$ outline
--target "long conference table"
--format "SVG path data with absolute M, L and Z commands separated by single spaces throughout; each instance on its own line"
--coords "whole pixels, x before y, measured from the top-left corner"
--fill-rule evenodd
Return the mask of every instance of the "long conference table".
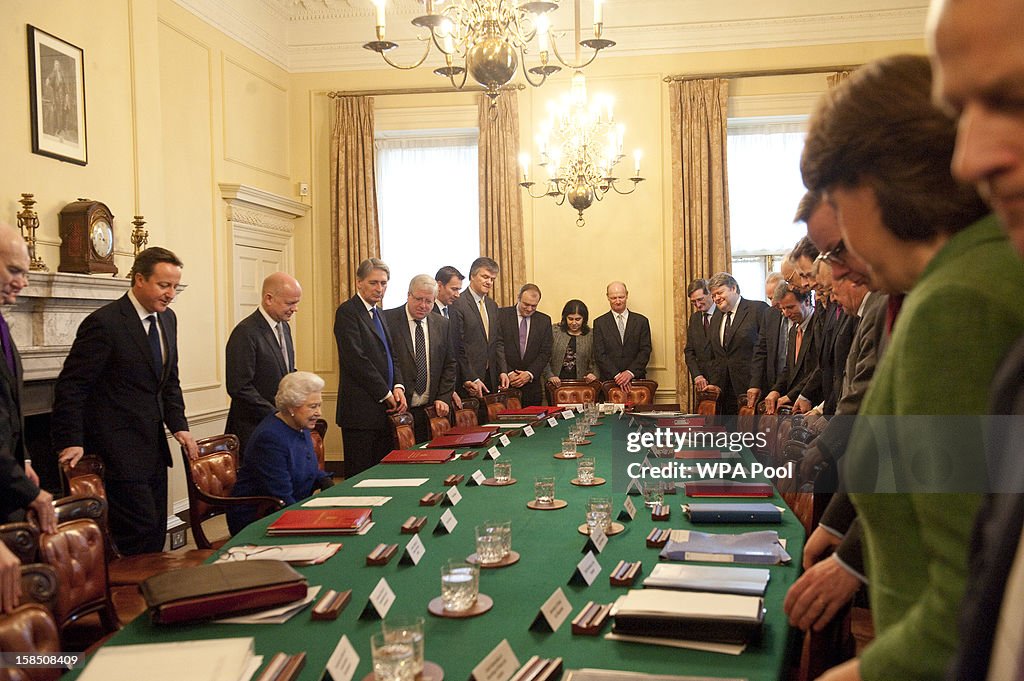
M 234 537 L 228 546 L 340 541 L 344 548 L 320 566 L 297 567 L 311 585 L 323 585 L 323 589 L 352 590 L 352 601 L 335 621 L 313 621 L 309 608 L 280 625 L 247 625 L 208 623 L 179 626 L 154 626 L 144 614 L 115 635 L 107 645 L 115 645 L 254 636 L 256 652 L 267 660 L 277 652 L 308 653 L 300 680 L 318 681 L 340 638 L 346 634 L 360 657 L 354 680 L 372 672 L 369 638 L 380 629 L 379 621 L 359 618 L 370 594 L 383 576 L 397 595 L 389 613 L 425 616 L 425 658 L 442 665 L 446 679 L 467 680 L 475 666 L 505 638 L 522 664 L 532 655 L 564 658 L 564 669 L 599 668 L 649 673 L 757 680 L 779 679 L 792 643 L 782 604 L 786 592 L 798 575 L 804 540 L 804 528 L 787 508 L 782 525 L 690 525 L 680 506 L 688 501 L 682 492 L 664 497 L 671 506 L 670 521 L 653 521 L 640 496 L 632 496 L 639 510 L 623 533 L 611 537 L 598 558 L 602 571 L 591 586 L 568 585 L 587 539 L 577 529 L 584 521 L 584 505 L 591 495 L 611 495 L 616 515 L 627 495 L 612 492 L 611 417 L 595 428 L 591 446 L 580 447 L 581 454 L 597 458 L 597 475 L 609 481 L 601 487 L 579 487 L 568 483 L 576 474 L 577 461 L 553 459 L 572 422 L 560 419 L 556 427 L 540 426 L 532 437 L 512 437 L 509 446 L 500 447 L 502 461 L 511 461 L 515 485 L 499 487 L 465 485 L 477 468 L 490 478 L 493 464 L 483 456 L 440 464 L 379 465 L 322 493 L 328 495 L 392 496 L 389 502 L 373 509 L 374 527 L 364 536 L 267 537 L 265 529 L 277 514 L 256 522 Z M 722 532 L 736 532 L 775 529 L 786 541 L 792 564 L 769 567 L 771 574 L 764 601 L 766 610 L 763 639 L 739 655 L 734 655 L 606 640 L 601 636 L 572 635 L 570 621 L 588 601 L 611 603 L 627 589 L 610 585 L 608 576 L 620 559 L 644 562 L 636 588 L 657 562 L 659 549 L 646 547 L 645 537 L 654 527 Z M 494 608 L 481 616 L 465 619 L 438 618 L 427 614 L 427 602 L 440 595 L 440 566 L 450 559 L 463 559 L 475 551 L 474 527 L 484 520 L 512 520 L 512 548 L 521 554 L 521 561 L 508 567 L 481 570 L 480 591 L 494 598 Z M 450 535 L 431 533 L 447 506 L 420 507 L 419 500 L 426 492 L 444 491 L 444 477 L 463 473 L 462 500 L 451 509 L 459 523 Z M 542 604 L 560 586 L 572 605 L 572 613 L 555 633 L 530 630 Z M 417 565 L 400 564 L 401 551 L 412 536 L 400 533 L 400 527 L 411 515 L 428 517 L 419 535 L 427 550 Z M 569 502 L 565 509 L 549 511 L 527 509 L 526 503 L 534 498 L 534 476 L 556 476 L 556 498 Z M 352 488 L 365 478 L 430 478 L 421 487 Z M 399 544 L 399 551 L 386 566 L 366 566 L 366 556 L 380 543 Z M 777 493 L 772 502 L 785 506 Z

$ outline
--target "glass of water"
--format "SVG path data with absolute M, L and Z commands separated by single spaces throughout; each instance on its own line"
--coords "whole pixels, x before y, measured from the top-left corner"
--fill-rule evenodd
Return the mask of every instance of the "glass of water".
M 495 461 L 493 465 L 493 476 L 496 482 L 504 484 L 511 481 L 511 473 L 512 467 L 511 462 L 507 461 Z
M 399 615 L 386 617 L 382 623 L 382 632 L 386 640 L 391 643 L 403 643 L 412 645 L 414 654 L 413 672 L 414 676 L 422 672 L 424 665 L 424 618 L 420 616 Z
M 473 607 L 477 599 L 479 586 L 479 566 L 463 561 L 450 560 L 441 568 L 441 597 L 445 610 L 456 612 L 466 611 Z
M 505 543 L 500 528 L 492 524 L 486 522 L 482 525 L 476 526 L 475 530 L 476 544 L 476 553 L 479 560 L 480 564 L 492 564 L 500 562 L 504 556 L 503 549 Z
M 664 484 L 660 481 L 647 480 L 642 483 L 642 490 L 645 506 L 651 508 L 663 503 L 664 495 Z
M 611 510 L 612 506 L 610 497 L 604 496 L 593 496 L 588 499 L 586 510 L 586 519 L 588 528 L 600 527 L 607 533 L 611 526 Z
M 535 477 L 535 503 L 539 505 L 551 505 L 554 501 L 555 478 L 552 476 Z
M 577 454 L 577 446 L 575 436 L 573 433 L 572 436 L 561 441 L 561 455 L 565 458 L 575 458 Z
M 412 681 L 415 677 L 415 652 L 413 643 L 403 642 L 396 642 L 388 639 L 382 631 L 371 635 L 371 646 L 374 676 L 376 681 Z
M 579 483 L 587 485 L 592 484 L 594 480 L 596 466 L 594 457 L 582 457 L 578 460 L 577 467 L 577 478 Z

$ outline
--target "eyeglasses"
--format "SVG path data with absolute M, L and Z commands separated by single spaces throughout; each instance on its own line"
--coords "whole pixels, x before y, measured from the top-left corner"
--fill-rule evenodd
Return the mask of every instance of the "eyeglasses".
M 831 249 L 821 253 L 817 258 L 823 262 L 843 264 L 847 250 L 844 242 L 842 239 Z

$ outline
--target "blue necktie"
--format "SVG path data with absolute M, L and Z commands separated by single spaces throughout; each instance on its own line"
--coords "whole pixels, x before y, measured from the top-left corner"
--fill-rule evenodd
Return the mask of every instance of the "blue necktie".
M 389 345 L 383 325 L 380 319 L 379 309 L 374 306 L 371 310 L 376 332 L 382 341 L 384 345 L 388 368 L 387 375 L 387 384 L 389 389 L 394 385 L 394 367 Z
M 162 350 L 157 323 L 157 315 L 155 313 L 147 317 L 150 321 L 148 333 L 148 338 L 151 350 L 153 362 L 158 374 L 162 374 L 163 364 Z

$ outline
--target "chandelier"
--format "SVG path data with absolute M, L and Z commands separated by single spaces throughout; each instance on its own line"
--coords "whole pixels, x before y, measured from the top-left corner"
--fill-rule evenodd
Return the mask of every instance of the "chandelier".
M 530 155 L 524 152 L 520 157 L 523 179 L 520 183 L 532 198 L 553 197 L 560 206 L 567 201 L 578 212 L 577 225 L 581 228 L 585 223 L 583 212 L 596 200 L 600 201 L 611 190 L 623 195 L 632 193 L 644 178 L 640 176 L 641 150 L 634 151 L 634 175 L 627 179 L 633 183 L 623 190 L 619 179 L 613 175 L 613 169 L 623 157 L 624 126 L 614 120 L 612 99 L 608 98 L 588 102 L 585 79 L 582 72 L 578 71 L 573 75 L 571 92 L 558 103 L 549 103 L 551 117 L 542 127 L 537 139 L 540 155 L 539 166 L 545 170 L 548 176 L 541 193 L 534 195 L 532 187 L 538 183 L 530 180 Z
M 412 25 L 429 31 L 418 38 L 424 45 L 423 55 L 414 63 L 407 65 L 396 63 L 387 54 L 399 45 L 385 39 L 385 0 L 372 0 L 376 6 L 376 40 L 365 44 L 364 48 L 379 53 L 386 63 L 398 69 L 411 70 L 423 64 L 434 46 L 444 55 L 446 65 L 434 70 L 436 74 L 448 77 L 455 88 L 462 89 L 470 76 L 483 87 L 493 106 L 502 86 L 508 83 L 521 65 L 526 82 L 535 87 L 542 85 L 548 76 L 561 70 L 556 61 L 567 68 L 580 69 L 591 63 L 600 51 L 614 45 L 613 41 L 602 38 L 603 20 L 602 0 L 594 0 L 594 38 L 579 41 L 579 0 L 575 0 L 577 44 L 594 51 L 584 63 L 580 61 L 577 47 L 577 63 L 569 64 L 560 56 L 548 13 L 559 8 L 558 1 L 484 0 L 425 0 L 426 14 L 412 20 Z M 535 39 L 539 64 L 527 69 L 527 54 L 532 52 Z

